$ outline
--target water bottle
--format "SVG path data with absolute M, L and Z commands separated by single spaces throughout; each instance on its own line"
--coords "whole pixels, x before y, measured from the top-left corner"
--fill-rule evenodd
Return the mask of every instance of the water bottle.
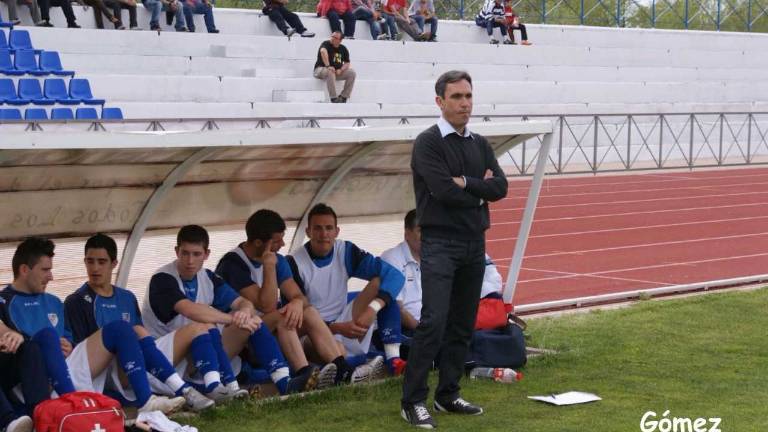
M 470 379 L 484 378 L 491 379 L 497 382 L 512 383 L 522 380 L 523 374 L 510 368 L 501 368 L 475 367 L 470 371 Z

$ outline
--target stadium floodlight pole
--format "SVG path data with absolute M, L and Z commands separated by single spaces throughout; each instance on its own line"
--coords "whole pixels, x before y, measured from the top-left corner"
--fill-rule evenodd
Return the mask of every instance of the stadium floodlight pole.
M 289 251 L 293 251 L 303 243 L 305 236 L 305 231 L 308 221 L 308 214 L 310 209 L 315 205 L 323 201 L 354 166 L 362 159 L 368 156 L 388 143 L 385 141 L 372 142 L 363 143 L 362 148 L 358 150 L 348 158 L 328 177 L 307 206 L 294 232 Z
M 552 132 L 545 134 L 540 147 L 535 170 L 519 230 L 503 294 L 504 303 L 511 304 L 513 299 L 523 259 L 524 254 L 540 192 L 546 170 L 547 163 L 552 140 Z
M 207 158 L 220 148 L 214 147 L 204 147 L 194 152 L 186 159 L 172 170 L 155 190 L 147 201 L 139 216 L 134 224 L 124 248 L 119 267 L 117 276 L 116 285 L 122 287 L 126 287 L 131 267 L 140 241 L 149 224 L 151 218 L 160 204 L 180 180 L 193 168 L 199 163 Z

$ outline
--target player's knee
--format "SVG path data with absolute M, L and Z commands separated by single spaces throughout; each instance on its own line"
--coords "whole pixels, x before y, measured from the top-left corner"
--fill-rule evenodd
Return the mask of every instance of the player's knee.
M 103 333 L 107 333 L 116 337 L 120 338 L 124 338 L 137 337 L 133 326 L 126 322 L 121 320 L 116 320 L 118 321 L 113 321 L 105 325 L 102 329 Z

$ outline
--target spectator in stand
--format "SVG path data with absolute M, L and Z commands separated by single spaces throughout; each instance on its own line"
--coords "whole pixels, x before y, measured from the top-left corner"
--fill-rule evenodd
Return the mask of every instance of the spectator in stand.
M 296 33 L 303 37 L 314 37 L 315 33 L 309 31 L 305 28 L 297 14 L 287 9 L 286 5 L 289 0 L 264 0 L 264 7 L 262 11 L 265 15 L 269 16 L 270 20 L 274 22 L 278 29 L 284 34 L 289 37 Z
M 487 0 L 475 19 L 475 21 L 478 26 L 486 28 L 490 41 L 489 39 L 490 44 L 498 44 L 500 41 L 493 37 L 493 29 L 498 27 L 501 33 L 504 44 L 513 44 L 512 40 L 508 38 L 507 27 L 507 23 L 505 17 L 505 9 L 502 3 L 503 0 Z
M 124 29 L 120 23 L 119 25 L 119 20 L 112 15 L 103 0 L 82 0 L 82 4 L 89 7 L 93 8 L 94 16 L 97 28 L 104 29 L 104 25 L 103 16 L 106 16 L 109 21 L 114 24 L 116 29 Z
M 112 9 L 113 14 L 118 21 L 114 23 L 116 28 L 124 27 L 121 17 L 122 10 L 124 9 L 128 10 L 129 16 L 129 28 L 132 30 L 142 30 L 138 27 L 137 20 L 137 4 L 135 0 L 104 0 L 105 4 Z
M 41 20 L 35 25 L 43 27 L 54 27 L 50 22 L 50 18 L 49 11 L 50 7 L 61 7 L 66 19 L 68 28 L 81 28 L 76 22 L 76 18 L 73 9 L 69 0 L 38 0 L 40 10 Z
M 438 24 L 438 20 L 435 14 L 435 10 L 433 0 L 414 0 L 411 5 L 408 11 L 409 16 L 417 25 L 421 33 L 423 38 L 430 42 L 436 42 L 436 35 Z M 424 32 L 425 22 L 430 25 L 430 32 Z
M 185 0 L 182 2 L 183 6 L 183 11 L 187 28 L 189 32 L 195 32 L 195 27 L 193 14 L 199 14 L 204 16 L 204 20 L 206 27 L 208 33 L 219 33 L 219 30 L 215 27 L 213 12 L 213 6 L 214 0 Z
M 351 0 L 353 12 L 352 12 L 357 20 L 363 20 L 369 23 L 372 40 L 386 39 L 386 35 L 382 35 L 382 30 L 379 22 L 380 14 L 374 7 L 373 0 Z
M 389 26 L 393 19 L 399 28 L 410 36 L 413 40 L 418 41 L 423 39 L 423 33 L 420 32 L 414 21 L 409 17 L 407 0 L 382 0 L 383 12 Z
M 506 0 L 505 11 L 505 16 L 507 27 L 508 34 L 512 44 L 515 45 L 514 39 L 514 35 L 513 30 L 520 30 L 521 34 L 521 45 L 532 45 L 528 40 L 526 26 L 520 22 L 520 18 L 515 12 L 510 2 L 512 1 Z
M 341 44 L 343 37 L 340 31 L 334 31 L 329 40 L 323 42 L 319 48 L 316 62 L 314 70 L 314 77 L 326 81 L 329 96 L 331 103 L 346 103 L 350 96 L 353 88 L 356 77 L 356 72 L 351 68 L 349 52 L 345 46 Z M 344 80 L 344 86 L 341 93 L 337 98 L 336 85 L 336 80 Z
M 320 0 L 317 5 L 317 15 L 321 17 L 327 17 L 329 21 L 330 27 L 332 32 L 342 32 L 341 27 L 340 18 L 344 23 L 344 37 L 348 39 L 354 39 L 356 18 L 352 12 L 352 5 L 350 0 Z
M 150 30 L 160 31 L 161 29 L 159 23 L 160 13 L 164 10 L 176 18 L 175 30 L 179 32 L 187 32 L 183 11 L 183 7 L 178 0 L 142 0 L 144 7 L 149 10 L 151 14 L 149 23 L 150 25 Z
M 40 11 L 36 0 L 1 0 L 6 3 L 8 10 L 8 21 L 15 25 L 21 24 L 21 21 L 18 15 L 17 5 L 24 5 L 30 7 L 30 14 L 34 25 L 41 23 Z

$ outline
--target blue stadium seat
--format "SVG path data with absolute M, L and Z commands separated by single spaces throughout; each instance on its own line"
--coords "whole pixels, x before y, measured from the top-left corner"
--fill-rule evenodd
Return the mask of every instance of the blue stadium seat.
M 30 103 L 30 101 L 19 97 L 17 94 L 15 85 L 12 79 L 6 78 L 2 78 L 0 81 L 0 103 L 4 103 L 10 105 L 25 105 Z
M 4 20 L 1 13 L 0 16 L 0 28 L 4 27 L 9 28 L 13 28 L 13 23 L 4 21 Z
M 10 51 L 6 48 L 0 48 L 0 73 L 7 75 L 24 75 L 24 72 L 16 70 L 11 59 L 10 55 Z
M 89 107 L 84 107 L 82 108 L 77 108 L 75 115 L 75 119 L 88 120 L 98 120 L 98 114 L 95 108 Z
M 69 83 L 69 94 L 71 98 L 79 100 L 88 105 L 104 105 L 105 101 L 104 99 L 95 99 L 92 94 L 88 79 L 76 79 L 72 78 Z
M 5 109 L 0 109 L 0 120 L 22 120 L 22 118 L 20 110 L 15 108 L 7 108 Z
M 46 110 L 42 108 L 26 108 L 24 116 L 25 120 L 48 120 L 48 116 Z
M 45 98 L 53 100 L 57 103 L 65 105 L 76 105 L 81 104 L 79 100 L 70 98 L 67 92 L 67 87 L 63 79 L 59 78 L 49 78 L 44 81 L 43 89 Z
M 53 108 L 51 111 L 51 120 L 70 120 L 74 119 L 73 111 L 69 108 Z
M 36 105 L 53 105 L 56 100 L 51 100 L 44 97 L 42 91 L 39 81 L 33 78 L 21 78 L 18 83 L 18 94 L 19 98 L 29 100 Z
M 9 49 L 6 36 L 4 31 L 0 30 L 0 48 L 4 48 Z
M 21 49 L 34 50 L 28 30 L 15 30 L 11 30 L 10 32 L 8 44 L 11 50 L 17 50 Z
M 60 76 L 74 76 L 74 71 L 64 70 L 62 66 L 59 54 L 55 51 L 42 51 L 39 58 L 39 66 L 41 70 L 46 71 L 52 74 Z
M 108 108 L 103 108 L 102 111 L 101 118 L 103 119 L 116 120 L 120 120 L 124 119 L 123 114 L 120 108 L 114 107 L 110 107 Z
M 48 75 L 49 73 L 39 69 L 37 58 L 34 51 L 30 50 L 22 50 L 20 49 L 15 52 L 14 63 L 15 69 L 32 75 L 39 76 Z

